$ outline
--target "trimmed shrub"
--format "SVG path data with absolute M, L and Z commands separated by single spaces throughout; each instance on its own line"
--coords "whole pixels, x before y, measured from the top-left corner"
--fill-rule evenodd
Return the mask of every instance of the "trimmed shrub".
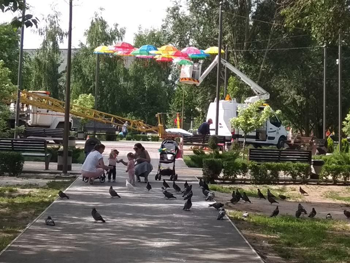
M 150 140 L 153 141 L 158 142 L 159 140 L 159 136 L 152 136 L 154 135 L 150 136 Z
M 197 166 L 195 167 L 202 168 L 203 168 L 203 160 L 206 159 L 210 158 L 210 156 L 205 154 L 201 155 L 191 155 L 190 158 L 192 162 Z
M 205 151 L 204 153 L 203 149 L 198 148 L 194 148 L 193 151 L 194 154 L 197 155 L 205 155 Z
M 117 136 L 115 132 L 110 132 L 106 133 L 105 138 L 106 136 L 106 141 L 116 141 Z
M 220 159 L 209 158 L 203 160 L 203 177 L 206 182 L 211 183 L 215 183 L 215 181 L 219 176 L 222 170 L 222 165 L 223 167 L 222 160 Z
M 223 164 L 223 169 L 224 179 L 226 180 L 230 180 L 234 182 L 238 175 L 246 176 L 246 175 L 248 171 L 248 162 L 245 160 L 241 159 L 237 159 L 233 161 L 224 161 Z
M 85 156 L 84 149 L 82 149 L 73 147 L 70 149 L 72 152 L 72 163 L 83 163 L 85 158 Z
M 259 164 L 255 162 L 250 162 L 249 165 L 250 172 L 251 176 L 252 182 L 256 184 L 267 184 L 271 183 L 268 175 L 268 171 L 266 165 L 263 163 Z
M 130 134 L 126 135 L 125 139 L 128 141 L 131 141 L 133 139 L 132 135 L 128 135 Z
M 327 152 L 329 153 L 333 153 L 334 151 L 334 143 L 332 138 L 328 137 L 327 140 Z
M 0 152 L 0 175 L 4 175 L 6 173 L 10 175 L 8 176 L 16 176 L 20 174 L 21 174 L 22 170 L 23 170 L 24 158 L 21 153 L 17 152 Z
M 347 139 L 345 138 L 346 139 L 342 139 L 341 144 L 342 145 L 341 150 L 342 153 L 349 153 L 349 143 Z
M 211 150 L 216 151 L 217 151 L 219 147 L 218 146 L 219 140 L 218 136 L 213 135 L 215 136 L 210 136 L 209 140 L 208 141 L 208 146 Z
M 143 141 L 150 141 L 150 138 L 146 135 L 140 135 L 140 140 Z
M 350 177 L 350 165 L 325 165 L 322 167 L 322 171 L 321 174 L 323 177 L 325 179 L 330 176 L 331 176 L 334 184 L 335 184 L 338 182 L 339 178 L 342 178 L 345 184 L 349 179 Z

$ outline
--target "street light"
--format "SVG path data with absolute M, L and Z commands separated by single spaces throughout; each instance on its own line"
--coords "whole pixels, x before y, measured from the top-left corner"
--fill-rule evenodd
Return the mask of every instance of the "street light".
M 219 30 L 218 49 L 218 55 L 217 74 L 216 94 L 216 112 L 215 131 L 215 135 L 218 135 L 219 123 L 219 111 L 220 91 L 220 81 L 221 61 L 221 56 L 222 36 L 222 1 L 220 1 L 219 14 Z
M 67 174 L 68 170 L 68 144 L 69 140 L 70 124 L 70 93 L 71 71 L 71 57 L 72 35 L 72 22 L 73 0 L 69 0 L 69 19 L 68 40 L 68 44 L 67 65 L 66 86 L 65 103 L 65 117 L 64 128 L 63 149 L 63 174 Z

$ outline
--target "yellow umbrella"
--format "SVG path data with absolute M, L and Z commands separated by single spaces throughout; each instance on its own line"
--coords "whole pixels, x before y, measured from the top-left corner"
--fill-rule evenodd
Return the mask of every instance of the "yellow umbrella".
M 211 47 L 207 48 L 204 52 L 204 53 L 209 54 L 215 55 L 218 54 L 218 47 Z M 223 54 L 224 52 L 225 51 L 221 49 L 221 53 Z
M 109 49 L 109 47 L 105 46 L 100 46 L 94 49 L 94 54 L 110 54 L 114 53 L 114 51 Z
M 151 51 L 150 53 L 154 54 L 169 55 L 177 51 L 178 51 L 178 49 L 171 45 L 165 45 L 158 49 L 158 51 Z

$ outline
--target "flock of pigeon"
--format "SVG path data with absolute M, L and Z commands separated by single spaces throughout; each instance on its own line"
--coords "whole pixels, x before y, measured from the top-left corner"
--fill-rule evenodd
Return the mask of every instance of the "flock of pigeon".
M 176 193 L 182 194 L 182 196 L 186 201 L 183 208 L 184 211 L 190 211 L 192 204 L 191 200 L 193 195 L 192 186 L 185 181 L 183 191 L 174 181 L 172 186 Z M 214 201 L 215 193 L 210 191 L 208 184 L 201 179 L 200 178 L 199 184 L 206 201 Z M 236 204 L 242 199 L 245 203 L 247 202 L 251 203 L 250 199 L 244 191 L 242 195 L 237 188 L 236 190 L 232 192 L 232 197 L 230 201 L 232 204 Z M 221 220 L 225 217 L 226 213 L 224 207 L 224 203 L 216 202 L 208 205 L 209 207 L 213 207 L 220 212 L 219 213 L 216 220 Z M 170 188 L 169 184 L 164 180 L 163 181 L 162 192 L 167 199 L 177 199 L 175 195 L 167 190 L 171 189 Z M 308 214 L 304 207 L 300 204 L 298 204 L 297 210 L 295 213 L 296 218 L 300 218 L 300 216 Z M 106 222 L 103 218 L 97 211 L 94 207 L 91 212 L 92 217 L 96 221 Z M 271 204 L 279 202 L 276 200 L 276 196 L 272 194 L 268 188 L 267 193 L 267 199 Z M 121 198 L 119 194 L 110 185 L 109 193 L 112 198 L 116 197 Z M 49 216 L 45 220 L 46 225 L 55 226 L 54 220 Z M 276 206 L 272 213 L 269 217 L 276 217 L 279 213 L 279 206 Z M 68 195 L 61 191 L 59 191 L 58 194 L 61 199 L 69 199 Z M 317 213 L 314 207 L 307 217 L 314 218 Z M 258 188 L 258 195 L 259 199 L 266 199 L 262 192 Z M 303 189 L 299 186 L 299 192 L 303 195 L 308 195 L 308 193 Z M 344 210 L 344 215 L 350 220 L 350 211 Z M 149 182 L 146 185 L 146 189 L 149 191 L 153 188 Z M 279 195 L 280 200 L 285 200 L 288 198 L 283 195 Z M 126 181 L 126 187 L 133 189 L 133 186 Z M 326 219 L 332 219 L 332 216 L 329 212 L 326 216 Z M 248 217 L 249 215 L 246 211 L 243 215 L 243 217 Z

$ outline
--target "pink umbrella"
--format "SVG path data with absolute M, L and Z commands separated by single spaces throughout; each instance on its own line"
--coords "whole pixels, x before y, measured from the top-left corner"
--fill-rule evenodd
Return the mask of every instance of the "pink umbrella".
M 199 54 L 201 53 L 199 49 L 195 47 L 187 47 L 181 50 L 183 51 L 180 52 L 186 53 L 188 55 Z
M 135 48 L 132 45 L 126 42 L 117 42 L 115 46 L 114 47 L 114 51 L 116 52 L 121 51 L 132 50 Z
M 190 60 L 189 56 L 187 56 L 189 55 L 180 51 L 176 51 L 172 53 L 171 56 L 171 57 L 176 58 L 180 58 Z
M 128 49 L 120 50 L 115 52 L 114 55 L 119 56 L 133 56 L 131 53 L 136 50 L 138 49 L 134 48 L 132 49 Z

